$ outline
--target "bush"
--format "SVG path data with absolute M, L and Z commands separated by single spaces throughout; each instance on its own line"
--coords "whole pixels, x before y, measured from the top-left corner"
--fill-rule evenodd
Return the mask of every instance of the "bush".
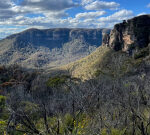
M 1 95 L 0 96 L 0 114 L 2 112 L 5 107 L 5 103 L 6 97 Z
M 49 80 L 47 82 L 47 86 L 51 87 L 55 87 L 63 85 L 70 77 L 65 75 L 61 75 L 63 76 L 57 76 L 49 78 Z
M 0 120 L 0 134 L 3 135 L 5 131 L 7 124 L 7 122 L 3 120 Z
M 147 48 L 145 48 L 141 50 L 137 53 L 135 53 L 134 58 L 136 59 L 143 58 L 149 55 L 149 49 Z
M 121 130 L 119 129 L 113 128 L 110 130 L 110 134 L 108 133 L 106 128 L 104 128 L 103 130 L 102 128 L 101 135 L 124 135 L 126 130 L 126 129 Z

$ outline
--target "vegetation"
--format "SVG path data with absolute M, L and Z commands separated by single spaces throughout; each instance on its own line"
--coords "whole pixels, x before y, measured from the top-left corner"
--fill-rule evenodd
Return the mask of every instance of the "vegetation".
M 80 60 L 70 64 L 66 66 L 61 67 L 61 69 L 68 70 L 73 77 L 79 78 L 83 80 L 87 80 L 92 79 L 101 75 L 106 75 L 115 78 L 120 77 L 135 70 L 141 65 L 143 61 L 146 56 L 149 56 L 149 51 L 148 47 L 141 50 L 134 54 L 134 57 L 132 57 L 128 54 L 120 51 L 116 52 L 105 46 L 101 46 L 103 47 L 100 47 L 94 52 L 90 55 Z
M 82 79 L 83 80 L 87 80 L 93 78 L 95 76 L 95 72 L 96 72 L 99 66 L 101 66 L 101 62 L 105 61 L 104 60 L 104 58 L 106 58 L 109 53 L 111 53 L 112 50 L 109 50 L 111 49 L 105 46 L 103 46 L 99 48 L 94 52 L 90 55 L 80 60 L 73 63 L 69 64 L 66 66 L 61 67 L 61 69 L 66 70 L 68 70 L 73 77 Z
M 0 134 L 5 135 L 5 134 L 10 135 L 150 135 L 150 96 L 149 92 L 150 84 L 149 55 L 137 57 L 130 57 L 126 54 L 121 52 L 115 52 L 105 47 L 101 47 L 97 51 L 86 58 L 61 68 L 62 69 L 68 69 L 73 75 L 64 75 L 63 73 L 54 75 L 50 74 L 23 70 L 17 66 L 7 67 L 1 67 L 0 70 Z M 74 77 L 82 78 L 85 81 L 82 81 Z
M 63 76 L 56 76 L 49 78 L 49 80 L 47 82 L 47 86 L 51 87 L 55 87 L 63 85 L 70 77 L 66 75 L 61 75 Z
M 148 47 L 141 49 L 141 50 L 136 53 L 135 52 L 134 58 L 137 59 L 142 58 L 148 56 L 150 51 L 149 48 L 150 47 Z

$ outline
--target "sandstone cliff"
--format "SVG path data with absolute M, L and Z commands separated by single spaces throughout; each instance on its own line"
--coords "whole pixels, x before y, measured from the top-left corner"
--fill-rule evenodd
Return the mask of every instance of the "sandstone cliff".
M 130 50 L 142 48 L 148 46 L 148 45 L 150 42 L 150 15 L 142 15 L 126 21 L 125 19 L 123 22 L 124 23 L 117 24 L 115 25 L 113 30 L 111 31 L 110 35 L 106 34 L 105 35 L 103 39 L 103 45 L 105 45 L 109 46 L 115 50 L 117 51 L 121 50 L 125 52 Z
M 12 35 L 0 41 L 0 64 L 5 65 L 18 64 L 23 66 L 24 67 L 32 68 L 53 67 L 63 65 L 69 63 L 86 56 L 93 52 L 97 47 L 101 45 L 102 41 L 102 36 L 104 33 L 108 33 L 111 31 L 108 29 L 78 29 L 58 28 L 54 28 L 52 29 L 46 29 L 42 30 L 36 29 L 30 29 L 17 34 Z
M 30 44 L 36 46 L 43 46 L 47 47 L 51 49 L 56 48 L 54 47 L 60 48 L 66 43 L 75 39 L 79 39 L 85 41 L 89 44 L 96 45 L 96 46 L 100 46 L 102 42 L 102 33 L 106 33 L 109 32 L 109 29 L 78 29 L 60 28 L 54 28 L 52 29 L 47 29 L 43 30 L 37 29 L 29 29 L 23 32 L 9 36 L 9 37 L 6 38 L 9 39 L 15 38 L 15 42 L 13 43 L 17 46 L 16 47 L 22 48 L 20 47 L 24 47 Z

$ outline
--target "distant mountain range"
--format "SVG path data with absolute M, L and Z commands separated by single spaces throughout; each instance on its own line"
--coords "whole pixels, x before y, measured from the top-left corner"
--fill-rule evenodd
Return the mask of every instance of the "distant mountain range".
M 34 68 L 53 67 L 63 65 L 72 62 L 88 55 L 92 52 L 98 47 L 102 44 L 102 38 L 104 34 L 110 33 L 110 29 L 80 29 L 58 28 L 54 28 L 52 29 L 47 29 L 43 30 L 35 29 L 29 29 L 20 33 L 12 35 L 0 41 L 0 64 L 3 65 L 7 65 L 16 64 L 29 68 Z

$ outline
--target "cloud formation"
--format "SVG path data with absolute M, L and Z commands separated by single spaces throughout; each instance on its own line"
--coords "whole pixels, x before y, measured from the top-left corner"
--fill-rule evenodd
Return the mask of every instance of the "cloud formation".
M 24 0 L 21 4 L 21 6 L 35 9 L 39 9 L 45 11 L 43 10 L 52 11 L 60 11 L 70 8 L 77 6 L 78 5 L 71 0 Z
M 107 27 L 111 27 L 115 24 L 124 21 L 122 20 L 126 20 L 130 18 L 134 17 L 133 11 L 129 10 L 124 10 L 126 9 L 118 11 L 111 15 L 106 17 L 102 17 L 97 20 L 99 21 L 101 26 L 106 26 L 107 24 Z
M 150 8 L 150 3 L 146 6 L 149 8 Z
M 130 10 L 122 9 L 124 10 L 119 10 L 120 4 L 115 2 L 108 2 L 100 0 L 20 0 L 5 0 L 5 3 L 4 1 L 0 1 L 0 28 L 4 27 L 0 31 L 0 37 L 1 37 L 17 32 L 21 31 L 21 30 L 34 27 L 35 28 L 46 28 L 65 27 L 69 27 L 74 28 L 72 27 L 95 28 L 112 28 L 114 24 L 122 21 L 122 20 L 130 18 L 134 16 L 133 12 Z M 73 14 L 75 15 L 71 15 L 70 12 L 72 13 L 72 10 L 76 12 Z M 112 12 L 108 13 L 110 9 L 111 11 Z M 83 10 L 78 10 L 78 9 L 82 9 Z M 77 9 L 77 13 L 75 10 Z
M 70 8 L 72 8 L 78 6 L 78 4 L 73 2 L 72 0 L 24 0 L 18 5 L 11 0 L 6 0 L 4 1 L 0 1 L 0 19 L 6 19 L 14 17 L 14 16 L 23 14 L 24 15 L 28 13 L 37 14 L 42 14 L 48 16 L 52 16 L 57 18 L 58 17 L 62 17 L 67 16 L 67 13 L 65 13 L 66 10 Z
M 13 4 L 10 0 L 5 0 L 7 1 L 0 1 L 0 19 L 6 19 L 11 17 L 16 13 L 12 10 Z
M 81 3 L 82 5 L 86 5 L 93 2 L 95 0 L 82 0 Z
M 89 1 L 86 3 L 85 1 L 85 6 L 83 7 L 87 10 L 103 10 L 107 9 L 114 10 L 119 9 L 117 8 L 121 5 L 118 3 L 114 2 L 110 2 L 95 0 L 97 1 Z M 84 4 L 84 1 L 83 2 Z
M 97 11 L 95 12 L 88 12 L 80 13 L 76 14 L 76 18 L 80 19 L 84 19 L 93 18 L 99 17 L 107 13 L 104 11 Z
M 133 12 L 130 10 L 121 10 L 117 12 L 116 12 L 113 14 L 109 16 L 100 18 L 99 21 L 104 22 L 115 22 L 125 20 L 131 17 L 133 17 Z

